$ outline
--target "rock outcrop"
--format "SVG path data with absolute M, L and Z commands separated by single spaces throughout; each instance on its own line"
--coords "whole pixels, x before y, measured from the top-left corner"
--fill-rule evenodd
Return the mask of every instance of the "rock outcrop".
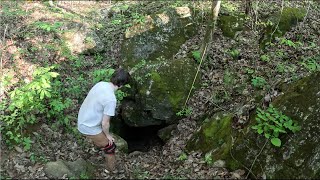
M 240 132 L 231 129 L 230 115 L 217 115 L 209 122 L 204 124 L 198 132 L 192 137 L 187 146 L 188 151 L 199 150 L 205 153 L 212 152 L 212 159 L 216 161 L 220 159 L 226 161 L 226 166 L 233 170 L 240 168 L 252 169 L 251 177 L 255 178 L 262 177 L 278 179 L 286 179 L 297 178 L 299 179 L 320 178 L 320 141 L 318 128 L 320 125 L 320 73 L 315 73 L 289 85 L 283 86 L 283 94 L 279 96 L 272 102 L 273 106 L 298 123 L 302 129 L 295 133 L 289 133 L 279 136 L 283 143 L 280 148 L 274 146 L 262 135 L 257 134 L 251 127 L 255 124 L 255 115 L 252 114 L 249 125 Z

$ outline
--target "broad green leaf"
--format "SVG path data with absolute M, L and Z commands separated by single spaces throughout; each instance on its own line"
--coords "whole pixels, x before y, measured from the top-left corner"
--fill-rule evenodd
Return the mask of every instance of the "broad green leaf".
M 262 134 L 263 132 L 263 130 L 261 129 L 259 129 L 257 130 L 258 134 Z
M 272 137 L 271 142 L 274 146 L 280 147 L 281 145 L 281 140 L 278 138 L 273 138 Z
M 268 121 L 268 119 L 264 116 L 260 114 L 258 114 L 258 117 L 264 120 L 264 121 Z
M 53 72 L 49 72 L 49 75 L 52 77 L 56 77 L 60 74 L 59 73 Z
M 44 90 L 41 90 L 40 95 L 40 96 L 41 101 L 44 97 Z
M 44 91 L 45 95 L 50 98 L 51 98 L 51 95 L 49 91 Z
M 264 134 L 267 139 L 269 139 L 271 135 L 267 133 Z

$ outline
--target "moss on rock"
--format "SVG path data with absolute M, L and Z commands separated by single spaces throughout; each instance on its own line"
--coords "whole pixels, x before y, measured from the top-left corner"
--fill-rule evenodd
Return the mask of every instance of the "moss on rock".
M 232 114 L 228 114 L 221 112 L 217 113 L 208 121 L 203 124 L 199 131 L 196 132 L 187 143 L 186 149 L 190 152 L 190 151 L 199 150 L 202 152 L 206 153 L 210 151 L 212 152 L 212 159 L 215 160 L 222 159 L 223 161 L 231 148 L 232 144 L 232 140 L 231 135 L 232 129 L 231 124 L 233 116 Z
M 126 112 L 122 113 L 128 121 L 125 121 L 137 126 L 156 125 L 156 124 L 173 123 L 177 120 L 176 112 L 182 109 L 182 107 L 192 85 L 193 79 L 196 73 L 196 65 L 193 59 L 174 59 L 172 58 L 179 50 L 182 44 L 186 42 L 191 37 L 195 35 L 197 31 L 196 20 L 191 11 L 188 7 L 179 8 L 170 8 L 160 14 L 151 14 L 149 17 L 153 19 L 147 26 L 153 23 L 151 28 L 146 31 L 130 36 L 131 38 L 124 40 L 121 49 L 122 60 L 121 65 L 131 71 L 133 76 L 137 83 L 137 93 L 134 97 L 133 101 L 138 108 L 142 111 L 137 112 L 129 108 L 125 109 Z M 198 87 L 199 81 L 198 77 L 194 87 Z
M 234 38 L 236 34 L 238 31 L 242 31 L 244 27 L 243 28 L 245 20 L 245 15 L 239 15 L 235 16 L 229 15 L 221 15 L 223 16 L 219 16 L 218 26 L 220 27 L 222 31 L 224 36 L 232 38 Z
M 294 26 L 299 22 L 303 20 L 306 14 L 306 10 L 301 8 L 297 8 L 285 7 L 282 12 L 283 13 L 279 12 L 277 13 L 269 19 L 272 23 L 272 25 L 268 25 L 265 29 L 265 31 L 263 35 L 260 40 L 260 44 L 261 48 L 264 48 L 266 43 L 272 41 L 275 37 L 279 37 L 282 36 Z M 275 28 L 277 28 L 276 32 Z
M 318 131 L 320 115 L 320 73 L 316 73 L 289 85 L 284 89 L 284 94 L 276 98 L 272 104 L 278 109 L 298 123 L 302 127 L 301 131 L 295 133 L 282 134 L 279 138 L 283 141 L 280 148 L 274 146 L 262 135 L 257 134 L 251 127 L 256 123 L 255 118 L 257 113 L 251 112 L 249 123 L 245 128 L 240 131 L 231 130 L 231 121 L 226 120 L 228 116 L 215 115 L 222 121 L 211 120 L 203 125 L 199 131 L 195 133 L 188 143 L 186 149 L 190 151 L 195 150 L 199 150 L 205 153 L 211 151 L 213 160 L 221 159 L 225 160 L 227 168 L 231 170 L 250 168 L 252 165 L 252 172 L 251 177 L 258 178 L 264 174 L 267 178 L 276 179 L 286 179 L 297 178 L 302 179 L 319 178 L 320 164 L 320 140 Z M 231 136 L 233 137 L 231 142 Z

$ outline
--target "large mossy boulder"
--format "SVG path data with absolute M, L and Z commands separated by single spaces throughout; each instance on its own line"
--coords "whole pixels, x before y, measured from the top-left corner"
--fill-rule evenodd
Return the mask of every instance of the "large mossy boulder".
M 275 99 L 272 104 L 286 115 L 297 121 L 302 128 L 299 132 L 285 134 L 280 136 L 282 143 L 281 147 L 275 147 L 263 136 L 258 134 L 251 128 L 255 123 L 255 115 L 251 116 L 249 125 L 240 132 L 232 130 L 230 134 L 233 138 L 232 144 L 223 146 L 213 152 L 227 152 L 225 153 L 213 153 L 213 160 L 221 159 L 226 161 L 226 166 L 232 170 L 240 168 L 250 168 L 252 165 L 252 172 L 251 176 L 255 178 L 263 176 L 267 178 L 282 179 L 289 179 L 296 178 L 301 179 L 316 178 L 320 178 L 320 140 L 319 136 L 320 116 L 320 73 L 317 73 L 302 79 L 285 87 L 283 94 Z M 218 132 L 223 130 L 213 128 L 211 132 L 213 137 L 211 143 L 216 144 L 215 140 L 222 140 L 227 139 Z M 225 121 L 226 125 L 225 131 L 229 131 L 232 122 Z M 189 146 L 192 151 L 192 147 L 197 145 L 197 141 L 191 140 Z M 206 136 L 201 136 L 206 140 L 197 140 L 200 142 L 205 142 L 209 140 Z M 210 151 L 219 146 L 211 145 Z M 201 148 L 206 151 L 210 149 Z M 195 136 L 199 137 L 196 132 Z
M 224 36 L 228 37 L 233 38 L 236 36 L 237 32 L 241 32 L 244 28 L 245 19 L 245 15 L 221 15 L 220 17 L 219 15 L 218 24 L 219 28 L 221 29 Z
M 122 66 L 129 70 L 135 82 L 135 93 L 129 101 L 125 99 L 122 111 L 122 116 L 124 120 L 128 125 L 138 127 L 142 126 L 157 125 L 166 123 L 170 124 L 175 122 L 176 118 L 176 112 L 181 110 L 191 88 L 196 71 L 197 65 L 193 59 L 186 58 L 182 59 L 173 59 L 173 57 L 179 50 L 181 45 L 189 38 L 196 34 L 197 27 L 191 11 L 188 7 L 181 7 L 179 8 L 172 8 L 162 13 L 158 14 L 148 15 L 144 24 L 136 24 L 128 29 L 126 36 L 121 48 L 122 62 Z M 194 86 L 197 87 L 199 80 L 198 78 Z
M 271 23 L 267 24 L 262 37 L 260 39 L 260 44 L 262 48 L 264 48 L 266 44 L 272 40 L 276 37 L 280 37 L 282 36 L 299 22 L 303 20 L 305 16 L 307 11 L 306 10 L 301 8 L 297 8 L 285 7 L 282 12 L 283 13 L 279 12 L 272 16 L 268 19 Z

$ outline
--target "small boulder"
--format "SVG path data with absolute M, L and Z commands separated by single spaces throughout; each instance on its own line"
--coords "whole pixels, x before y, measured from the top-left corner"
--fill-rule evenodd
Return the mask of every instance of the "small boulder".
M 128 153 L 128 145 L 126 141 L 122 138 L 119 136 L 115 134 L 111 133 L 112 135 L 115 139 L 115 143 L 117 147 L 118 150 L 125 153 Z
M 94 169 L 92 165 L 81 158 L 73 162 L 60 160 L 53 162 L 49 162 L 45 165 L 45 169 L 44 170 L 46 174 L 49 178 L 52 178 L 59 179 L 65 176 L 69 178 L 84 178 L 84 177 L 88 178 L 92 178 L 93 176 Z
M 65 31 L 61 36 L 60 38 L 64 41 L 69 48 L 72 53 L 94 53 L 103 51 L 104 47 L 104 45 L 96 33 L 87 26 L 83 24 L 77 23 L 70 23 L 64 27 Z
M 48 162 L 45 166 L 44 171 L 49 178 L 53 178 L 58 179 L 56 178 L 61 178 L 65 175 L 67 175 L 67 177 L 74 177 L 75 175 L 62 160 L 57 160 L 59 161 L 52 162 Z
M 173 130 L 175 130 L 177 126 L 176 124 L 171 124 L 173 125 L 170 125 L 166 127 L 159 130 L 157 134 L 161 139 L 165 142 L 169 140 L 171 138 L 172 134 L 171 134 Z

